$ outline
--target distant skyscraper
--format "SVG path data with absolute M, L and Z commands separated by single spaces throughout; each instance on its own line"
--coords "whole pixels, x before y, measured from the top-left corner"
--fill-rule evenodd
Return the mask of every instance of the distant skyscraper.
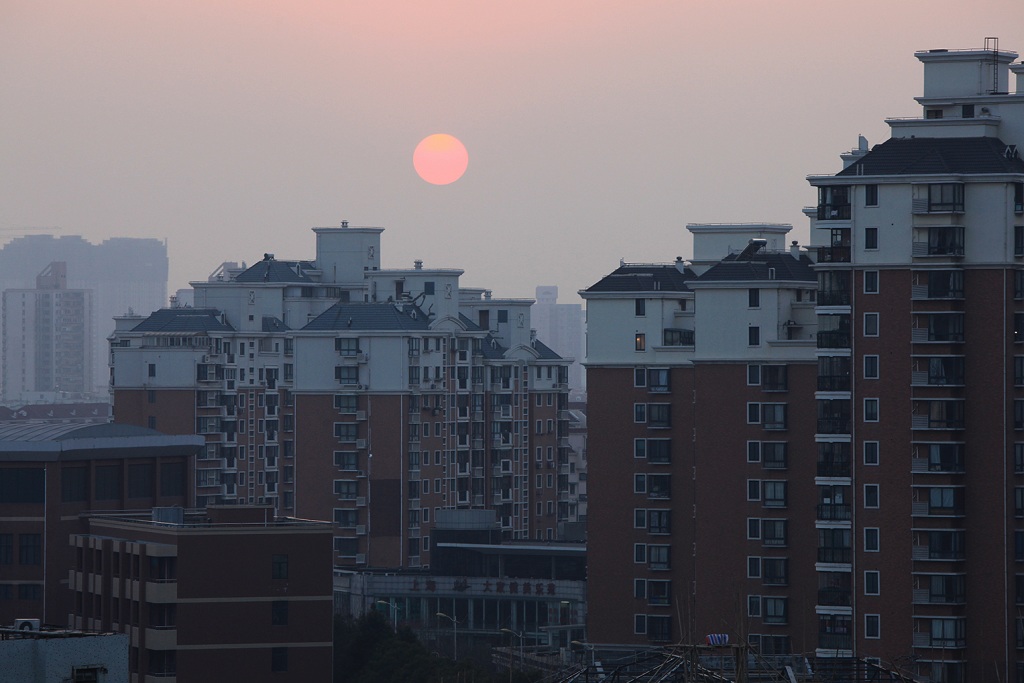
M 72 290 L 67 288 L 67 265 L 63 262 L 52 262 L 37 276 L 35 289 L 10 289 L 3 292 L 3 394 L 6 401 L 31 401 L 47 395 L 80 395 L 91 391 L 93 371 L 93 293 L 89 290 Z
M 583 319 L 582 306 L 578 304 L 558 304 L 558 286 L 537 286 L 536 291 L 536 301 L 531 308 L 531 322 L 539 338 L 543 339 L 551 349 L 563 357 L 575 359 L 569 370 L 569 387 L 571 391 L 583 391 L 586 385 L 581 363 L 584 354 L 583 335 Z
M 67 264 L 67 287 L 73 290 L 92 290 L 92 313 L 87 325 L 92 336 L 90 369 L 85 392 L 105 392 L 107 383 L 107 338 L 114 330 L 113 316 L 132 312 L 144 315 L 165 305 L 167 301 L 168 262 L 165 243 L 161 240 L 146 238 L 113 238 L 95 245 L 79 236 L 33 235 L 14 239 L 0 250 L 0 290 L 31 288 L 37 275 L 52 262 L 59 261 Z

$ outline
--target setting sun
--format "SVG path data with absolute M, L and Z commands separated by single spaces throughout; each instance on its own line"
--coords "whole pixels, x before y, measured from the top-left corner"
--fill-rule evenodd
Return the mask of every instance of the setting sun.
M 453 136 L 446 134 L 433 134 L 423 139 L 417 146 L 413 155 L 413 164 L 417 173 L 421 178 L 429 183 L 437 185 L 446 185 L 454 182 L 463 176 L 468 164 L 468 153 L 463 143 Z

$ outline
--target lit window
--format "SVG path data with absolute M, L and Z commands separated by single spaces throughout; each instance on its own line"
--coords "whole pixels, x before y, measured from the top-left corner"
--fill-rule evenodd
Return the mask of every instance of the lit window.
M 646 342 L 645 341 L 645 334 L 641 333 L 635 333 L 635 351 L 645 351 Z

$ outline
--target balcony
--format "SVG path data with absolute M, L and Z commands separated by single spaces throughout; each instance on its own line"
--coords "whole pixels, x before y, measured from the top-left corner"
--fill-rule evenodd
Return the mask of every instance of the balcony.
M 828 247 L 817 247 L 817 263 L 851 263 L 851 248 L 848 246 L 830 246 Z
M 819 547 L 817 554 L 817 561 L 823 563 L 840 563 L 849 564 L 852 560 L 852 549 L 841 547 Z
M 816 509 L 816 519 L 820 521 L 850 521 L 852 518 L 852 510 L 850 505 L 838 503 L 819 503 Z
M 816 476 L 821 477 L 834 477 L 849 478 L 851 475 L 851 462 L 849 458 L 833 458 L 819 458 L 817 462 Z
M 177 648 L 177 633 L 176 629 L 173 625 L 165 627 L 145 628 L 145 648 L 152 650 L 173 650 Z
M 817 391 L 851 391 L 851 378 L 848 373 L 843 375 L 820 375 L 817 379 Z
M 831 587 L 827 588 L 822 588 L 818 590 L 817 604 L 821 606 L 851 606 L 851 590 L 848 588 Z
M 852 635 L 848 634 L 834 633 L 819 633 L 818 638 L 818 650 L 852 650 Z
M 851 347 L 851 336 L 848 331 L 834 330 L 822 331 L 817 332 L 817 348 L 827 348 L 846 349 Z
M 849 417 L 840 417 L 838 418 L 819 418 L 817 421 L 817 433 L 822 434 L 851 434 L 851 421 Z
M 821 203 L 817 205 L 817 220 L 824 221 L 851 220 L 851 204 L 848 202 L 832 202 L 830 203 Z
M 828 291 L 819 290 L 817 293 L 817 306 L 847 306 L 851 305 L 852 297 L 849 291 L 841 290 L 826 290 Z M 845 249 L 850 250 L 847 246 Z

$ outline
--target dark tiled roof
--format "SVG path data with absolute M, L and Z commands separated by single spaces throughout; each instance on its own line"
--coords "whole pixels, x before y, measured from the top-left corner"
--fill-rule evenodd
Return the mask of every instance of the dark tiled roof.
M 748 259 L 739 259 L 737 254 L 730 255 L 704 273 L 698 278 L 698 282 L 713 281 L 769 281 L 769 268 L 775 269 L 773 280 L 817 282 L 817 276 L 811 268 L 811 260 L 804 254 L 798 260 L 787 253 L 757 253 Z
M 262 332 L 281 332 L 290 329 L 285 323 L 278 318 L 273 316 L 262 316 Z
M 460 312 L 459 315 L 459 319 L 465 326 L 468 331 L 478 331 L 482 330 L 479 325 L 475 323 L 469 318 Z
M 312 269 L 313 265 L 309 262 L 299 261 L 280 261 L 270 258 L 265 258 L 238 275 L 234 281 L 239 282 L 312 283 L 311 279 L 302 273 L 303 268 Z
M 1024 160 L 1006 155 L 1007 145 L 997 138 L 894 138 L 873 147 L 869 153 L 836 175 L 840 177 L 872 175 L 945 174 L 1024 173 Z
M 153 313 L 134 328 L 134 332 L 150 332 L 179 333 L 221 331 L 232 331 L 233 327 L 221 321 L 219 311 L 215 309 L 197 308 L 187 308 L 179 308 L 161 309 Z
M 687 291 L 686 281 L 695 279 L 695 275 L 690 269 L 680 272 L 675 265 L 623 265 L 587 289 L 586 292 L 636 292 L 659 291 Z
M 133 425 L 109 423 L 105 424 L 85 425 L 79 423 L 57 422 L 34 422 L 32 423 L 8 424 L 0 427 L 0 442 L 19 441 L 60 441 L 68 439 L 132 437 L 137 436 L 162 436 L 158 431 Z
M 411 304 L 371 303 L 338 303 L 307 324 L 303 330 L 425 330 L 429 328 L 429 321 L 426 315 L 417 307 Z
M 484 358 L 489 359 L 503 359 L 507 348 L 502 346 L 493 336 L 489 335 L 483 341 L 481 347 L 481 351 Z
M 538 352 L 540 360 L 560 360 L 562 357 L 537 339 L 534 339 L 531 344 L 534 350 Z

